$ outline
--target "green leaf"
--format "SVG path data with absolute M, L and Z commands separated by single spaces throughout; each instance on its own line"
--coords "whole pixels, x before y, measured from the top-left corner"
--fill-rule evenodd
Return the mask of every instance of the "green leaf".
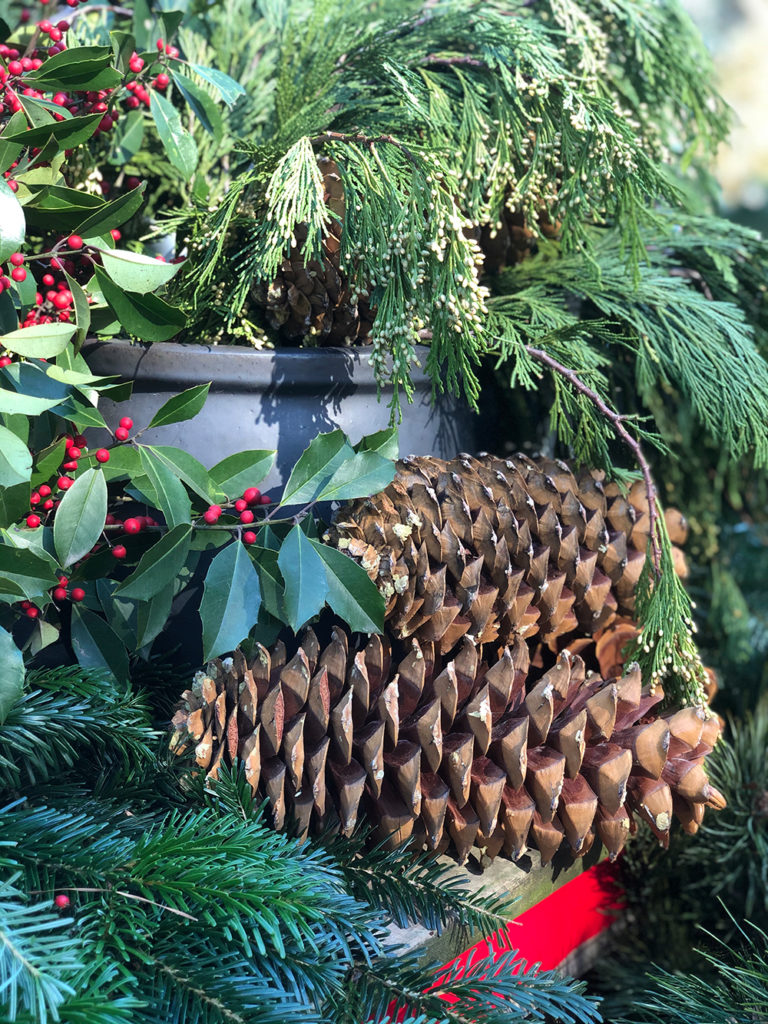
M 141 295 L 125 292 L 114 284 L 101 268 L 95 267 L 95 278 L 106 301 L 110 306 L 124 328 L 130 332 L 147 341 L 163 341 L 168 340 L 178 333 L 186 324 L 186 317 L 180 309 L 170 305 L 153 294 Z
M 154 291 L 172 279 L 180 268 L 179 264 L 166 263 L 153 257 L 127 250 L 101 250 L 103 269 L 113 282 L 126 291 L 134 293 L 144 294 Z M 143 184 L 134 191 L 143 189 Z
M 27 549 L 13 547 L 3 544 L 0 548 L 0 583 L 9 582 L 21 591 L 28 600 L 36 602 L 46 600 L 48 591 L 59 582 L 48 557 L 44 558 Z
M 51 323 L 34 325 L 30 327 L 16 330 L 4 335 L 0 339 L 0 346 L 27 358 L 54 358 L 64 351 L 76 330 L 75 326 L 63 323 Z
M 282 577 L 285 582 L 284 605 L 286 621 L 296 633 L 303 624 L 322 610 L 328 590 L 325 565 L 310 541 L 297 524 L 292 529 L 282 544 L 277 561 Z
M 398 429 L 393 426 L 363 437 L 354 447 L 355 452 L 371 451 L 376 452 L 387 459 L 396 460 L 399 456 Z
M 85 607 L 75 604 L 72 609 L 72 617 L 70 638 L 78 663 L 84 668 L 105 670 L 118 682 L 126 682 L 129 677 L 129 664 L 127 652 L 118 635 L 107 622 L 94 612 Z
M 19 322 L 19 314 L 14 304 L 14 300 L 10 290 L 6 289 L 0 295 L 0 334 L 9 333 L 18 328 Z
M 32 456 L 26 445 L 11 431 L 0 425 L 0 487 L 6 488 L 30 481 L 32 471 Z
M 148 446 L 148 449 L 167 465 L 190 489 L 208 504 L 226 499 L 226 495 L 220 491 L 210 477 L 204 466 L 190 454 L 180 449 L 169 446 Z
M 11 634 L 0 626 L 0 726 L 4 723 L 11 708 L 18 702 L 22 695 L 25 677 L 25 670 L 22 652 L 17 647 Z
M 176 65 L 172 71 L 172 77 L 174 82 L 189 106 L 203 126 L 216 141 L 220 140 L 223 132 L 223 123 L 220 111 L 216 103 L 209 94 L 181 70 L 181 66 Z
M 29 512 L 29 505 L 30 487 L 29 482 L 8 487 L 0 487 L 0 526 L 9 526 L 19 520 L 24 514 Z
M 395 465 L 391 460 L 371 451 L 364 451 L 355 454 L 340 465 L 329 480 L 325 484 L 317 499 L 327 501 L 336 500 L 344 500 L 377 493 L 391 482 L 395 474 Z
M 132 160 L 142 147 L 144 136 L 144 118 L 141 110 L 137 109 L 123 114 L 110 133 L 110 148 L 106 158 L 110 164 L 121 167 Z
M 153 90 L 150 97 L 150 110 L 169 161 L 175 167 L 188 179 L 197 167 L 198 159 L 197 146 L 192 135 L 183 127 L 178 113 L 171 103 L 158 92 Z
M 172 529 L 143 554 L 135 571 L 117 587 L 116 594 L 135 599 L 147 600 L 158 593 L 173 581 L 183 566 L 190 547 L 192 528 L 191 524 L 180 524 Z
M 260 581 L 262 598 L 262 609 L 281 621 L 285 622 L 283 603 L 285 584 L 278 566 L 278 551 L 256 545 L 249 545 L 248 552 L 256 566 Z
M 174 585 L 171 583 L 150 599 L 137 603 L 137 641 L 136 646 L 139 650 L 152 643 L 163 629 L 170 615 L 174 593 Z
M 172 9 L 166 11 L 162 9 L 159 14 L 163 29 L 163 36 L 166 42 L 168 42 L 173 39 L 184 17 L 184 10 L 180 9 Z
M 5 124 L 3 134 L 0 138 L 0 174 L 4 173 L 19 156 L 23 147 L 19 144 L 9 143 L 7 136 L 25 130 L 27 121 L 23 111 L 19 110 Z
M 328 433 L 322 433 L 316 436 L 299 458 L 292 471 L 283 493 L 280 506 L 308 503 L 318 495 L 323 485 L 343 461 L 354 454 L 342 431 L 335 430 Z
M 215 556 L 208 570 L 204 583 L 204 592 L 200 607 L 203 630 L 204 659 L 208 660 L 232 650 L 245 638 L 257 621 L 261 600 L 259 577 L 243 544 L 236 540 Z
M 310 541 L 325 565 L 328 589 L 327 602 L 336 614 L 346 621 L 352 630 L 368 633 L 377 633 L 383 631 L 385 604 L 384 598 L 362 567 L 349 557 L 336 549 L 314 540 Z
M 58 641 L 60 634 L 60 629 L 52 624 L 38 618 L 35 623 L 34 628 L 27 645 L 30 654 L 35 656 L 43 649 Z
M 73 343 L 77 352 L 86 338 L 90 325 L 90 307 L 84 290 L 77 281 L 65 272 L 67 286 L 73 297 L 73 305 L 75 316 L 76 333 L 73 338 Z M 76 383 L 71 378 L 67 383 Z M 51 367 L 51 370 L 55 370 L 59 367 Z
M 272 468 L 277 453 L 272 450 L 248 450 L 226 457 L 209 470 L 211 478 L 230 499 L 240 496 L 246 488 L 258 485 Z
M 37 453 L 34 471 L 31 482 L 34 488 L 41 484 L 47 482 L 58 469 L 64 460 L 66 441 L 62 439 L 51 444 Z
M 146 183 L 142 181 L 140 185 L 116 199 L 105 204 L 77 225 L 78 233 L 84 238 L 105 233 L 124 224 L 143 206 Z M 113 261 L 121 256 L 133 258 L 137 255 L 123 250 L 111 250 L 101 249 L 104 268 L 116 282 L 121 283 L 111 272 L 107 264 L 108 260 Z M 165 280 L 171 279 L 172 273 Z M 129 289 L 139 291 L 143 289 Z M 177 264 L 174 269 L 178 269 Z
M 91 427 L 102 429 L 107 429 L 107 425 L 98 409 L 88 402 L 81 401 L 72 394 L 69 398 L 55 407 L 56 414 L 70 421 L 81 431 Z
M 142 446 L 140 450 L 141 465 L 156 493 L 157 507 L 162 513 L 169 528 L 184 523 L 189 523 L 191 516 L 191 503 L 184 485 L 162 460 L 156 457 L 150 449 Z
M 55 122 L 4 136 L 7 142 L 20 142 L 23 147 L 42 148 L 52 136 L 60 148 L 68 149 L 77 147 L 93 135 L 104 115 L 98 112 L 97 114 L 76 117 L 60 122 Z
M 114 63 L 118 70 L 124 74 L 129 70 L 129 62 L 134 51 L 136 51 L 136 42 L 135 37 L 131 33 L 119 30 L 113 30 L 109 33 L 114 59 Z
M 121 83 L 121 74 L 111 66 L 113 52 L 111 47 L 78 45 L 48 58 L 41 67 L 25 75 L 24 83 L 45 91 L 86 89 L 94 91 L 113 88 Z
M 245 88 L 238 82 L 225 73 L 213 68 L 196 64 L 189 64 L 190 69 L 200 77 L 216 87 L 220 94 L 223 101 L 230 107 L 234 105 L 240 97 L 246 94 Z
M 26 227 L 24 212 L 17 198 L 4 179 L 0 178 L 0 263 L 5 262 L 11 254 L 19 250 L 24 242 Z
M 150 421 L 149 428 L 158 427 L 188 420 L 197 415 L 204 406 L 211 383 L 194 386 L 174 396 L 163 404 Z
M 55 549 L 62 565 L 66 567 L 77 561 L 90 551 L 99 539 L 104 528 L 107 511 L 107 488 L 103 473 L 100 469 L 88 469 L 78 477 L 64 496 L 56 512 L 53 531 Z

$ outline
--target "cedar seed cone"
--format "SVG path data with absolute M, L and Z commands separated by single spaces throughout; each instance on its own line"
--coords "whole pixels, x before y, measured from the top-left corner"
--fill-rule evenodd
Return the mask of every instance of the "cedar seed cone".
M 461 457 L 450 464 L 433 459 L 405 459 L 388 491 L 343 509 L 329 537 L 359 560 L 389 595 L 385 633 L 366 638 L 337 623 L 327 635 L 308 628 L 287 647 L 281 640 L 248 662 L 242 652 L 211 663 L 184 695 L 174 719 L 172 746 L 179 754 L 193 747 L 197 765 L 214 781 L 221 765 L 241 761 L 255 800 L 268 799 L 276 829 L 293 819 L 299 834 L 336 827 L 349 834 L 362 810 L 389 843 L 411 842 L 439 852 L 452 843 L 461 862 L 475 843 L 491 858 L 502 850 L 516 860 L 533 841 L 546 864 L 565 840 L 573 856 L 583 856 L 597 837 L 613 859 L 623 847 L 638 815 L 666 846 L 673 813 L 689 833 L 698 830 L 706 806 L 724 807 L 722 795 L 710 785 L 702 765 L 720 732 L 718 719 L 695 707 L 659 715 L 654 711 L 664 693 L 643 688 L 638 665 L 622 666 L 620 650 L 635 628 L 615 611 L 632 605 L 626 566 L 634 566 L 647 536 L 647 513 L 637 492 L 627 499 L 593 473 L 576 480 L 563 463 Z M 603 673 L 590 672 L 576 648 L 600 665 Z M 553 642 L 570 633 L 573 651 Z M 602 607 L 588 599 L 599 593 Z

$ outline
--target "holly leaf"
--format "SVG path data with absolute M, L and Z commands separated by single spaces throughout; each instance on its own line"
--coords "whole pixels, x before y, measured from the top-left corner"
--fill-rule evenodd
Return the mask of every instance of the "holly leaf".
M 205 403 L 211 383 L 194 386 L 174 396 L 163 404 L 154 415 L 149 424 L 149 428 L 164 426 L 191 419 L 201 411 Z
M 169 161 L 175 167 L 188 179 L 196 169 L 198 161 L 197 146 L 193 137 L 182 125 L 178 113 L 169 100 L 153 89 L 150 98 L 150 110 Z
M 204 660 L 208 660 L 232 650 L 246 637 L 257 621 L 261 602 L 261 594 L 258 574 L 243 544 L 237 541 L 230 544 L 214 557 L 206 575 L 200 613 L 203 629 Z
M 224 493 L 231 499 L 240 495 L 249 487 L 258 485 L 272 468 L 276 455 L 275 450 L 250 450 L 236 453 L 223 459 L 209 470 L 210 477 Z
M 280 506 L 309 503 L 318 495 L 323 485 L 332 475 L 340 464 L 354 453 L 342 431 L 336 430 L 328 433 L 322 433 L 316 436 L 299 458 L 293 469 L 285 486 Z
M 153 294 L 138 294 L 126 292 L 117 286 L 100 267 L 95 267 L 95 278 L 105 300 L 114 312 L 123 327 L 131 333 L 147 341 L 165 341 L 176 335 L 186 324 L 186 318 L 180 308 L 172 306 Z
M 118 635 L 107 622 L 94 612 L 84 606 L 75 604 L 72 609 L 72 617 L 70 634 L 71 644 L 78 662 L 83 668 L 104 670 L 119 683 L 127 682 L 129 677 L 129 665 L 128 656 L 124 646 Z
M 7 333 L 0 338 L 0 346 L 26 358 L 49 359 L 56 357 L 64 351 L 75 333 L 76 327 L 72 325 L 63 323 L 51 323 L 49 324 L 39 324 Z
M 169 528 L 189 522 L 191 517 L 191 503 L 184 485 L 165 463 L 154 455 L 151 449 L 142 446 L 140 450 L 141 465 L 153 488 L 156 496 L 157 507 L 162 513 Z
M 0 626 L 0 726 L 4 723 L 10 710 L 20 699 L 23 693 L 25 674 L 23 655 L 16 645 L 11 634 Z
M 226 495 L 220 491 L 210 477 L 204 466 L 190 454 L 180 449 L 170 446 L 147 446 L 149 450 L 161 460 L 196 494 L 208 504 L 226 499 Z
M 30 481 L 32 472 L 32 455 L 27 447 L 14 433 L 4 426 L 0 426 L 0 487 L 6 488 Z
M 16 142 L 21 143 L 23 147 L 43 148 L 51 138 L 55 139 L 58 148 L 65 149 L 75 148 L 91 137 L 97 129 L 100 121 L 104 117 L 103 112 L 97 114 L 75 117 L 59 122 L 54 122 L 4 135 L 4 141 L 12 143 Z
M 66 567 L 77 561 L 90 551 L 99 539 L 104 528 L 107 511 L 107 488 L 104 475 L 100 469 L 88 469 L 78 477 L 64 496 L 56 512 L 53 531 L 54 545 L 62 566 Z
M 17 198 L 4 179 L 0 177 L 0 263 L 4 263 L 11 254 L 19 250 L 23 244 L 26 230 L 26 225 L 24 211 Z
M 284 595 L 284 605 L 286 621 L 296 633 L 302 625 L 321 611 L 324 605 L 328 588 L 325 565 L 310 540 L 297 524 L 292 529 L 284 541 L 278 554 L 277 563 L 285 584 Z
M 375 452 L 384 457 L 395 461 L 399 456 L 398 428 L 393 426 L 363 437 L 354 447 L 355 452 Z
M 346 622 L 352 630 L 371 634 L 382 632 L 384 624 L 385 599 L 362 567 L 349 557 L 336 549 L 310 538 L 309 543 L 313 546 L 324 564 L 328 591 L 326 600 L 334 612 Z
M 142 207 L 144 200 L 145 182 L 141 182 L 140 185 L 116 199 L 105 204 L 77 225 L 77 231 L 83 238 L 97 236 L 120 226 L 132 217 Z M 112 259 L 116 259 L 119 250 L 112 251 L 104 249 L 99 249 L 102 253 L 102 261 L 108 273 L 107 261 L 105 255 Z M 137 255 L 130 252 L 131 256 Z
M 245 88 L 237 81 L 225 73 L 213 68 L 196 64 L 189 64 L 190 69 L 200 77 L 214 86 L 227 106 L 232 107 L 240 97 L 246 94 Z
M 102 249 L 101 254 L 103 269 L 113 282 L 125 291 L 142 294 L 154 291 L 172 279 L 179 270 L 180 265 L 162 262 L 153 257 L 127 250 L 117 249 L 112 250 Z M 136 191 L 144 188 L 142 184 Z
M 12 593 L 22 593 L 26 599 L 37 603 L 47 600 L 48 591 L 59 582 L 48 557 L 41 557 L 30 550 L 18 547 L 13 547 L 3 544 L 0 548 L 0 589 Z M 17 596 L 12 600 L 18 600 Z
M 174 595 L 174 584 L 172 583 L 154 595 L 151 599 L 139 602 L 137 606 L 137 640 L 136 647 L 140 650 L 152 643 L 163 629 L 171 612 L 172 603 Z
M 393 462 L 374 451 L 362 451 L 355 454 L 340 464 L 331 477 L 323 486 L 316 499 L 321 501 L 344 500 L 377 493 L 391 482 L 395 474 L 395 466 Z
M 190 548 L 192 529 L 191 524 L 180 524 L 173 528 L 143 554 L 136 569 L 122 582 L 115 592 L 118 595 L 135 599 L 146 600 L 154 596 L 171 583 L 182 569 Z
M 183 73 L 181 65 L 173 65 L 172 77 L 175 84 L 191 109 L 206 130 L 217 141 L 221 138 L 223 131 L 223 123 L 220 111 L 216 103 L 210 95 L 188 76 Z

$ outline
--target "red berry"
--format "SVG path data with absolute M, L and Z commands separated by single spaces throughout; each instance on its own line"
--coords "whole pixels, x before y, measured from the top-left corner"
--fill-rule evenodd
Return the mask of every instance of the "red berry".
M 30 496 L 30 504 L 35 505 L 39 504 L 41 500 L 41 496 L 39 492 L 33 492 Z
M 36 606 L 31 606 L 25 610 L 26 616 L 32 619 L 36 619 L 39 615 L 39 610 Z
M 154 80 L 155 87 L 161 90 L 166 89 L 170 82 L 169 76 L 163 72 L 159 73 Z
M 24 262 L 24 257 L 22 253 L 17 252 L 12 254 L 9 258 L 9 260 L 12 266 L 17 267 L 21 266 Z
M 12 363 L 12 359 L 8 356 L 0 357 L 0 368 L 6 367 Z
M 113 546 L 111 550 L 113 556 L 117 559 L 125 559 L 127 555 L 127 551 L 124 545 L 119 544 Z
M 49 287 L 53 286 L 55 282 L 55 278 L 50 274 L 45 274 L 42 279 L 43 286 Z
M 245 531 L 243 534 L 243 539 L 244 543 L 248 544 L 252 544 L 256 543 L 257 538 L 256 534 L 252 531 Z
M 68 472 L 77 470 L 78 464 L 76 460 L 64 462 L 62 466 L 62 469 Z
M 68 104 L 69 100 L 67 93 L 63 92 L 59 92 L 53 95 L 53 103 L 60 106 L 65 106 Z
M 139 73 L 144 66 L 144 60 L 135 53 L 134 53 L 129 62 L 129 69 L 134 73 Z
M 95 455 L 96 459 L 99 463 L 104 463 L 108 462 L 110 458 L 110 454 L 108 450 L 103 448 L 101 448 L 96 451 Z
M 26 523 L 29 528 L 34 529 L 39 528 L 41 520 L 39 516 L 35 514 L 31 514 L 26 517 Z
M 81 434 L 79 434 L 74 437 L 73 442 L 74 445 L 82 449 L 82 448 L 87 447 L 87 440 L 85 436 Z
M 11 276 L 13 280 L 19 283 L 25 281 L 27 276 L 27 272 L 25 268 L 21 267 L 15 267 L 11 272 Z
M 115 431 L 115 436 L 118 441 L 124 441 L 128 439 L 130 432 L 127 428 L 122 427 L 118 427 Z
M 68 237 L 68 245 L 70 249 L 81 249 L 84 244 L 83 239 L 78 235 L 74 234 Z
M 8 71 L 11 75 L 15 76 L 20 75 L 23 71 L 23 67 L 20 61 L 17 60 L 13 60 L 8 63 Z
M 55 26 L 50 29 L 49 35 L 52 40 L 57 43 L 61 41 L 63 36 L 62 30 Z M 61 48 L 56 48 L 59 53 Z M 49 49 L 49 54 L 51 49 L 53 49 L 53 47 Z M 10 70 L 10 64 L 9 67 Z
M 241 498 L 235 501 L 234 506 L 237 511 L 241 512 L 247 508 L 247 501 Z
M 80 448 L 74 444 L 67 446 L 67 454 L 70 458 L 75 459 L 79 459 L 82 453 Z
M 142 530 L 144 524 L 142 519 L 138 518 L 129 518 L 124 521 L 123 526 L 125 533 L 130 534 L 136 534 Z
M 65 894 L 57 894 L 54 899 L 54 903 L 57 908 L 61 909 L 65 909 L 69 907 L 71 902 L 69 896 Z
M 52 26 L 51 22 L 46 19 L 39 23 L 38 27 L 41 33 L 48 34 Z
M 43 505 L 43 509 L 50 510 L 54 507 L 54 500 L 49 498 L 44 501 Z
M 64 476 L 60 476 L 57 481 L 57 487 L 61 490 L 66 490 L 70 488 L 74 482 L 70 477 Z
M 38 492 L 40 496 L 44 498 L 48 497 L 51 493 L 51 488 L 46 484 L 44 484 L 39 487 Z
M 123 417 L 119 422 L 119 426 L 126 429 L 130 431 L 134 425 L 134 421 L 129 417 Z
M 165 43 L 163 39 L 162 38 L 158 38 L 156 42 L 156 46 L 158 51 L 160 52 L 164 49 L 165 45 Z
M 25 610 L 31 607 L 32 606 L 30 601 L 29 600 L 25 600 L 20 603 L 20 607 Z
M 261 493 L 258 488 L 250 487 L 243 492 L 243 499 L 249 504 L 257 503 L 260 499 Z
M 253 512 L 249 510 L 245 510 L 240 513 L 240 522 L 244 524 L 249 524 L 253 522 L 255 517 Z
M 61 291 L 56 293 L 51 301 L 56 309 L 60 310 L 64 310 L 70 305 L 70 301 L 67 297 L 67 292 Z
M 85 591 L 81 588 L 75 587 L 71 592 L 71 601 L 78 603 L 83 601 L 85 597 Z
M 61 586 L 64 586 L 68 585 L 69 580 L 68 579 L 65 575 L 61 575 L 63 576 L 58 577 L 58 581 Z
M 217 522 L 222 513 L 221 507 L 217 505 L 211 505 L 206 511 L 203 516 L 206 523 L 211 524 Z
M 114 241 L 118 241 L 122 238 L 121 232 L 117 229 L 112 229 L 110 233 Z
M 67 599 L 68 593 L 65 587 L 58 587 L 53 590 L 53 599 L 56 601 L 61 602 Z
M 269 496 L 267 495 L 261 495 L 260 500 L 260 504 L 265 505 L 270 504 L 271 500 Z

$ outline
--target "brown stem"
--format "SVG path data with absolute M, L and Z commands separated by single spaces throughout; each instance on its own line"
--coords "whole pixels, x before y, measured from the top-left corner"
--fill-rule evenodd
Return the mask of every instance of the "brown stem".
M 455 66 L 457 65 L 479 67 L 487 67 L 486 63 L 482 60 L 465 55 L 449 56 L 441 56 L 436 54 L 424 57 L 419 63 L 423 66 Z
M 649 510 L 649 528 L 651 543 L 652 561 L 657 577 L 661 572 L 661 555 L 657 534 L 658 511 L 656 489 L 652 478 L 651 469 L 638 440 L 624 426 L 625 418 L 607 405 L 600 395 L 580 379 L 575 372 L 541 349 L 526 344 L 525 349 L 531 357 L 565 378 L 576 391 L 589 399 L 603 416 L 613 425 L 618 435 L 632 452 L 641 471 L 645 486 Z
M 377 143 L 383 143 L 393 145 L 401 151 L 417 166 L 420 162 L 412 151 L 392 136 L 385 134 L 374 136 L 367 136 L 361 133 L 345 133 L 330 131 L 325 131 L 319 135 L 312 137 L 311 142 L 316 143 L 328 140 L 350 143 L 357 142 L 372 148 Z

